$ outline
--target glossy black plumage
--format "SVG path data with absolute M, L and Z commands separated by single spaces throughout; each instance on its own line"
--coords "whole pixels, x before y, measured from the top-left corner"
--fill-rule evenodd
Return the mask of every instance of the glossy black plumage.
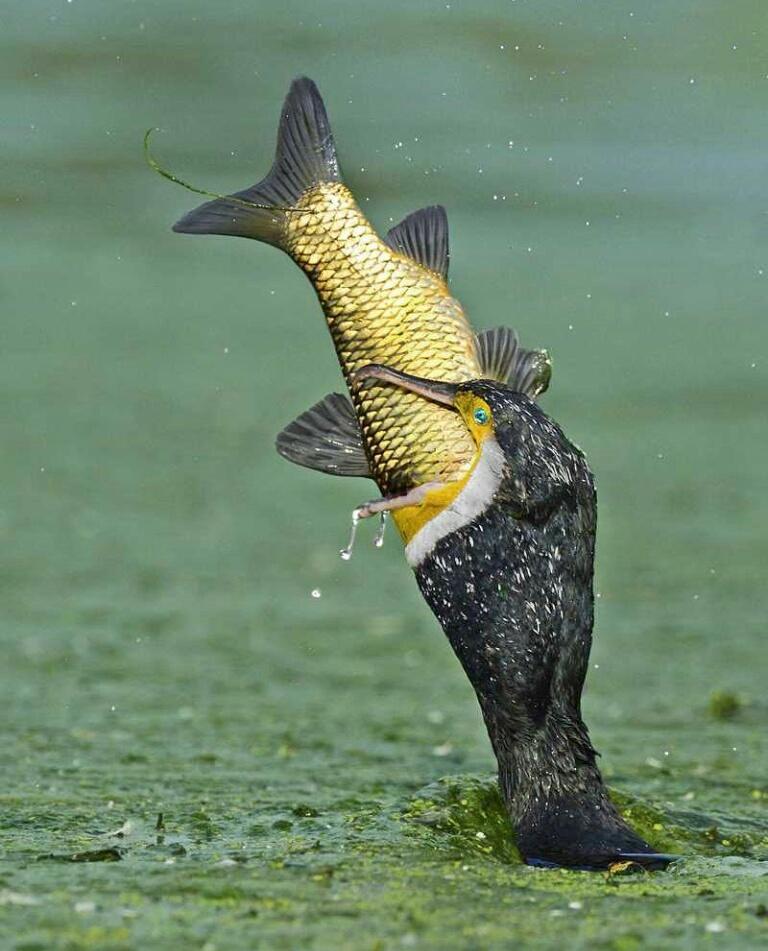
M 569 442 L 558 427 L 529 397 L 488 381 L 460 385 L 458 392 L 470 391 L 486 400 L 493 413 L 493 432 L 507 462 L 502 480 L 486 510 L 473 521 L 439 540 L 415 571 L 420 590 L 440 622 L 477 695 L 498 762 L 501 791 L 517 831 L 518 846 L 528 862 L 586 868 L 603 868 L 631 853 L 636 861 L 651 867 L 662 867 L 670 858 L 659 855 L 627 826 L 610 802 L 595 761 L 596 755 L 581 716 L 580 701 L 590 651 L 593 620 L 593 566 L 596 520 L 596 496 L 592 474 L 582 453 Z

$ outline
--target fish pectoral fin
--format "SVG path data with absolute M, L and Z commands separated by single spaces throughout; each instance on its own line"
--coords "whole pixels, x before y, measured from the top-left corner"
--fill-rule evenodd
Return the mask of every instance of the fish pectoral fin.
M 551 360 L 547 351 L 541 349 L 529 350 L 520 346 L 515 331 L 510 328 L 500 327 L 478 333 L 476 337 L 478 359 L 483 377 L 501 382 L 533 399 L 547 390 L 551 377 Z
M 342 394 L 332 393 L 303 413 L 281 431 L 276 439 L 276 449 L 281 456 L 296 464 L 330 474 L 345 476 L 372 477 L 364 449 L 358 420 L 350 400 Z
M 420 209 L 410 214 L 388 232 L 384 240 L 391 249 L 410 258 L 420 265 L 436 273 L 447 281 L 449 258 L 448 223 L 445 209 L 440 204 Z

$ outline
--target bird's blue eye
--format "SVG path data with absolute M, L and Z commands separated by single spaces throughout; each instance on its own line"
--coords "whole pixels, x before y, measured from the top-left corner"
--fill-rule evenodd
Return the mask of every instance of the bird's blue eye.
M 481 425 L 485 425 L 488 421 L 489 417 L 488 413 L 485 409 L 481 408 L 477 408 L 474 412 L 474 419 L 477 423 Z

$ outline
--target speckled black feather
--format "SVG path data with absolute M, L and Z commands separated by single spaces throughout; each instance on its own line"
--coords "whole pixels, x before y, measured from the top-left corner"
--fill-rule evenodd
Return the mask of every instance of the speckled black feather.
M 596 755 L 581 716 L 580 701 L 589 655 L 593 622 L 593 567 L 596 521 L 596 496 L 592 474 L 582 453 L 568 441 L 558 426 L 528 397 L 488 381 L 461 385 L 485 399 L 493 412 L 494 434 L 505 455 L 506 468 L 492 504 L 472 522 L 440 540 L 415 570 L 420 590 L 440 622 L 476 692 L 498 762 L 501 791 L 517 831 L 518 845 L 526 860 L 589 868 L 605 867 L 624 853 L 648 853 L 650 866 L 652 849 L 623 822 L 610 802 L 595 763 Z

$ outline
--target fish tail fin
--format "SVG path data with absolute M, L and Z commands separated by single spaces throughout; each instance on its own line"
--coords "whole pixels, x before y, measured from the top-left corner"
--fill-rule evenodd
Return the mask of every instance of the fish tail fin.
M 283 239 L 285 220 L 305 192 L 317 184 L 341 180 L 333 137 L 323 101 L 314 82 L 305 76 L 293 81 L 282 108 L 278 131 L 276 156 L 269 174 L 262 180 L 248 189 L 204 203 L 191 211 L 174 224 L 173 230 L 178 233 L 231 235 L 255 239 L 280 247 Z

